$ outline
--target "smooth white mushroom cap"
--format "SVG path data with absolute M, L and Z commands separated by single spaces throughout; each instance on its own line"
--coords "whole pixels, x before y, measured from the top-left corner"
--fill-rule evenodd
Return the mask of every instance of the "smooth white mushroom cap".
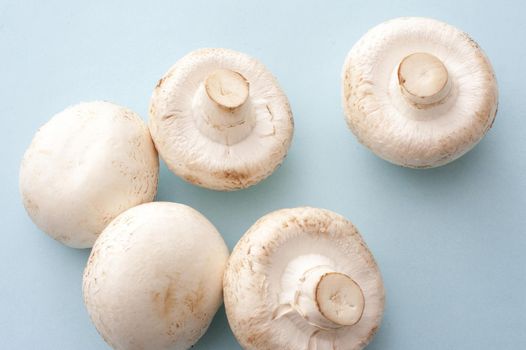
M 80 248 L 91 247 L 98 236 L 110 221 L 127 209 L 142 203 L 152 201 L 157 191 L 158 171 L 158 157 L 146 125 L 137 114 L 126 108 L 107 102 L 98 101 L 77 104 L 57 114 L 37 132 L 23 158 L 20 171 L 20 189 L 24 205 L 29 215 L 37 226 L 53 238 L 71 247 Z
M 385 160 L 408 167 L 423 168 L 439 166 L 457 159 L 476 145 L 492 125 L 497 110 L 498 94 L 496 79 L 490 63 L 483 51 L 467 34 L 452 26 L 436 20 L 425 18 L 410 17 L 390 20 L 371 29 L 353 46 L 345 61 L 342 74 L 343 105 L 349 126 L 359 141 Z
M 234 190 L 248 187 L 266 178 L 280 165 L 287 153 L 293 135 L 293 119 L 287 98 L 270 72 L 257 60 L 243 53 L 220 48 L 197 50 L 183 57 L 166 73 L 154 90 L 150 105 L 150 119 L 149 126 L 157 149 L 171 171 L 191 183 L 215 190 Z
M 144 349 L 163 349 L 180 350 L 189 348 L 205 333 L 214 315 L 222 303 L 222 277 L 228 254 L 228 250 L 219 232 L 202 214 L 185 205 L 165 202 L 155 202 L 141 205 L 128 210 L 116 218 L 103 232 L 93 247 L 84 275 L 83 285 L 84 299 L 89 314 L 99 333 L 115 349 L 125 350 Z
M 382 318 L 384 305 L 384 289 L 380 273 L 372 255 L 352 223 L 341 216 L 328 210 L 307 207 L 280 210 L 262 217 L 250 228 L 235 247 L 227 264 L 224 280 L 224 299 L 227 316 L 234 334 L 244 349 L 264 350 L 277 349 L 302 350 L 363 349 L 372 338 L 379 326 Z

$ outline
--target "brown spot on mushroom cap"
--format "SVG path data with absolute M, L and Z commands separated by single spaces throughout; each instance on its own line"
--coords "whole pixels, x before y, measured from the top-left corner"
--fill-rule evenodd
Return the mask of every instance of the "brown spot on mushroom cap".
M 176 283 L 174 280 L 170 280 L 167 286 L 163 290 L 152 293 L 152 299 L 154 306 L 161 318 L 165 319 L 169 318 L 177 302 L 176 297 Z
M 166 78 L 164 77 L 162 77 L 158 82 L 156 85 L 156 88 L 160 88 Z
M 201 283 L 196 290 L 188 294 L 184 297 L 184 302 L 192 314 L 193 313 L 194 315 L 198 315 L 200 310 L 200 305 L 205 297 L 204 292 L 204 287 L 202 283 Z
M 232 169 L 230 170 L 225 170 L 221 172 L 216 173 L 218 177 L 222 177 L 227 180 L 235 183 L 238 184 L 242 185 L 245 180 L 251 176 L 249 174 L 242 171 Z
M 189 174 L 185 174 L 184 176 L 183 174 L 183 179 L 188 182 L 196 185 L 200 185 L 202 183 L 199 179 L 198 177 Z

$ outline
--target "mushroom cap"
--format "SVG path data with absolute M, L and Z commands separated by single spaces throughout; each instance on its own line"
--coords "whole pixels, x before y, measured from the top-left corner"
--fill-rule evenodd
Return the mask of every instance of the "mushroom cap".
M 384 159 L 403 166 L 418 168 L 436 167 L 452 161 L 463 155 L 477 144 L 492 125 L 497 110 L 498 94 L 496 79 L 490 62 L 480 47 L 467 34 L 452 26 L 433 19 L 414 17 L 392 19 L 371 29 L 352 47 L 345 61 L 342 74 L 342 99 L 348 125 L 360 142 Z M 420 105 L 409 103 L 403 96 L 398 85 L 397 69 L 404 58 L 415 53 L 427 53 L 439 59 L 446 68 L 451 84 L 451 92 L 440 102 L 424 108 Z
M 278 210 L 261 218 L 248 230 L 235 247 L 225 269 L 224 284 L 224 300 L 227 317 L 234 334 L 244 349 L 287 349 L 291 350 L 316 349 L 363 349 L 372 338 L 379 326 L 382 318 L 384 305 L 384 290 L 381 275 L 372 255 L 356 229 L 351 222 L 336 213 L 322 209 L 306 207 L 300 208 Z M 279 302 L 284 293 L 292 292 L 282 290 L 283 277 L 287 267 L 305 256 L 307 263 L 314 254 L 332 262 L 338 271 L 351 277 L 361 287 L 365 303 L 362 316 L 356 324 L 330 330 L 320 329 L 307 322 L 296 312 L 282 314 L 287 307 Z
M 102 233 L 93 248 L 84 273 L 83 286 L 84 300 L 91 319 L 106 342 L 116 349 L 167 349 L 176 350 L 189 348 L 203 335 L 222 302 L 222 277 L 228 254 L 228 250 L 219 232 L 202 214 L 185 205 L 165 202 L 152 202 L 135 207 L 119 215 Z
M 158 157 L 146 125 L 137 114 L 128 109 L 108 102 L 98 101 L 78 104 L 68 108 L 56 115 L 38 130 L 24 156 L 21 164 L 19 184 L 24 206 L 27 212 L 36 225 L 53 238 L 71 247 L 80 248 L 91 247 L 106 225 L 119 214 L 129 208 L 145 202 L 152 201 L 157 191 L 158 169 Z
M 248 187 L 268 177 L 283 161 L 291 142 L 293 131 L 293 120 L 288 100 L 275 79 L 262 63 L 246 54 L 222 48 L 196 50 L 183 57 L 167 72 L 156 87 L 151 98 L 149 127 L 157 149 L 170 170 L 190 183 L 215 190 L 234 190 Z M 200 86 L 210 74 L 223 68 L 241 74 L 248 82 L 250 88 L 248 99 L 255 114 L 249 135 L 232 145 L 218 142 L 199 130 L 193 110 L 194 98 Z

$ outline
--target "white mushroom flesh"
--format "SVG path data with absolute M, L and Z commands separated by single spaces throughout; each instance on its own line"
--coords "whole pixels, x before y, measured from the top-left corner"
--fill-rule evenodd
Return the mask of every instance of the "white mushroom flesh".
M 214 315 L 222 303 L 222 277 L 228 254 L 228 250 L 220 234 L 204 216 L 188 206 L 173 203 L 155 202 L 133 207 L 117 217 L 104 231 L 94 246 L 84 273 L 83 288 L 85 304 L 93 322 L 105 341 L 115 349 L 131 350 L 140 349 L 162 349 L 179 350 L 188 349 L 205 333 Z
M 469 151 L 481 140 L 493 123 L 497 109 L 498 95 L 497 83 L 490 62 L 482 50 L 467 34 L 448 24 L 431 19 L 411 17 L 391 20 L 374 27 L 355 44 L 347 56 L 342 72 L 343 104 L 349 127 L 361 142 L 382 158 L 400 165 L 417 168 L 435 167 L 451 162 Z
M 245 349 L 318 349 L 362 349 L 370 340 L 378 328 L 383 314 L 384 290 L 380 273 L 369 250 L 352 224 L 341 216 L 329 211 L 315 208 L 283 209 L 267 215 L 253 225 L 236 246 L 227 265 L 224 282 L 225 306 L 229 322 L 237 339 Z
M 142 203 L 152 201 L 157 191 L 158 171 L 158 157 L 147 127 L 137 114 L 126 108 L 111 103 L 99 101 L 79 104 L 68 108 L 56 115 L 37 132 L 23 158 L 20 171 L 20 189 L 24 205 L 29 215 L 38 227 L 55 239 L 71 247 L 80 248 L 91 247 L 98 236 L 110 221 L 127 209 Z
M 242 53 L 224 49 L 201 49 L 188 54 L 176 63 L 163 77 L 154 91 L 150 105 L 150 130 L 159 153 L 172 171 L 190 183 L 217 190 L 234 190 L 248 187 L 269 176 L 284 159 L 292 138 L 293 122 L 288 101 L 272 74 L 258 61 Z

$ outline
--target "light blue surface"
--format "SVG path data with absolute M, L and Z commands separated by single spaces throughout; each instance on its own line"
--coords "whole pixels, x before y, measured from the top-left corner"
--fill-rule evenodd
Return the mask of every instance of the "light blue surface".
M 196 47 L 225 47 L 246 52 L 260 59 L 276 75 L 290 100 L 296 123 L 294 140 L 286 161 L 268 180 L 247 190 L 231 193 L 209 191 L 185 183 L 162 166 L 158 199 L 181 202 L 197 208 L 219 228 L 230 248 L 256 219 L 274 209 L 304 205 L 324 207 L 345 215 L 358 226 L 381 267 L 388 298 L 383 326 L 368 349 L 526 349 L 526 88 L 526 26 L 524 1 L 336 1 L 332 2 L 280 1 L 184 1 L 135 2 L 129 1 L 5 1 L 0 1 L 0 112 L 2 123 L 0 185 L 2 241 L 0 248 L 0 349 L 107 349 L 90 322 L 81 299 L 81 276 L 89 251 L 69 249 L 47 237 L 34 226 L 25 213 L 18 192 L 18 167 L 23 153 L 37 128 L 68 105 L 101 98 L 130 107 L 146 118 L 149 96 L 158 79 L 176 60 Z M 457 26 L 471 34 L 485 50 L 494 65 L 500 88 L 500 104 L 497 120 L 486 138 L 470 153 L 448 166 L 431 170 L 407 170 L 382 161 L 359 144 L 345 126 L 340 99 L 340 71 L 346 53 L 367 29 L 389 18 L 409 15 L 434 17 Z M 238 349 L 221 308 L 210 329 L 194 349 Z

